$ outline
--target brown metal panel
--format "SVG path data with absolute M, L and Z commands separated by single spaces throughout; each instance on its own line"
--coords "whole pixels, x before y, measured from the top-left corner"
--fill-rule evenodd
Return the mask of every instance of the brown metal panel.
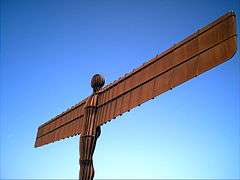
M 48 133 L 47 138 L 48 136 L 46 144 L 49 142 L 52 142 L 51 133 L 52 132 Z
M 146 81 L 154 77 L 157 73 L 155 69 L 155 64 L 154 63 L 146 67 L 146 71 L 145 69 L 147 75 L 145 76 L 144 77 L 144 81 Z
M 80 125 L 79 119 L 78 117 L 75 121 L 74 130 L 74 135 L 77 135 L 79 133 Z
M 73 130 L 74 126 L 73 128 L 73 122 L 71 122 L 68 124 L 69 125 L 64 127 L 68 130 L 67 133 L 67 137 L 69 137 L 73 135 Z
M 45 125 L 43 128 L 43 134 L 46 134 L 47 132 L 47 127 Z
M 72 136 L 73 136 L 77 135 L 78 129 L 78 123 L 77 118 L 73 123 L 73 132 Z
M 79 106 L 79 110 L 78 117 L 82 116 L 84 113 L 84 106 L 83 104 L 80 108 Z
M 43 136 L 41 139 L 41 146 L 45 144 L 45 140 Z
M 43 138 L 38 139 L 40 140 L 39 143 L 40 145 L 38 146 L 42 146 L 43 144 Z
M 40 128 L 38 128 L 37 133 L 37 137 L 41 136 L 42 134 L 42 129 Z
M 46 144 L 49 142 L 52 142 L 51 133 L 50 133 L 46 136 L 48 136 Z
M 141 101 L 140 103 L 142 103 L 152 98 L 152 90 L 154 87 L 153 88 L 154 84 L 154 80 L 149 81 L 148 83 L 146 83 L 142 86 Z
M 188 68 L 187 63 L 183 63 L 185 64 L 182 64 L 174 69 L 174 74 L 172 84 L 173 88 L 174 87 L 180 84 L 187 79 L 188 75 Z
M 42 137 L 42 144 L 45 145 L 47 141 L 48 137 L 48 134 Z
M 102 109 L 102 112 L 100 120 L 100 124 L 103 123 L 103 122 L 105 118 L 106 110 L 107 108 L 105 103 L 102 107 L 101 105 Z
M 125 88 L 126 92 L 128 90 L 130 90 L 131 86 L 130 82 L 131 84 L 131 79 L 129 78 L 128 77 L 125 81 Z
M 116 101 L 114 109 L 114 114 L 115 116 L 113 117 L 120 115 L 121 113 L 122 98 L 122 95 L 121 95 L 124 91 L 124 85 L 121 81 L 121 85 L 120 83 L 118 89 L 118 95 L 117 93 L 118 97 L 116 100 L 113 101 Z
M 70 125 L 68 125 L 70 121 L 72 121 L 78 117 L 83 116 L 83 107 L 85 103 L 85 100 L 82 101 L 82 102 L 74 106 L 70 109 L 69 109 L 65 112 L 57 116 L 53 119 L 46 123 L 45 123 L 39 127 L 38 131 L 42 133 L 38 133 L 37 140 L 36 138 L 37 145 L 41 145 L 39 144 L 41 138 L 41 144 L 45 144 L 50 143 L 53 141 L 59 140 L 68 136 L 71 136 L 77 133 L 75 132 L 78 131 L 78 134 L 81 133 L 80 128 L 77 128 L 77 130 L 74 130 L 75 127 L 71 126 L 71 127 L 68 132 L 64 127 L 64 125 L 65 123 L 68 128 Z
M 72 107 L 63 113 L 62 113 L 49 121 L 41 125 L 38 129 L 39 132 L 37 137 L 40 137 L 44 135 L 45 134 L 49 133 L 55 129 L 58 129 L 59 126 L 63 125 L 69 121 L 70 120 L 74 118 L 74 116 L 78 116 L 80 116 L 81 115 L 77 113 L 77 115 L 76 114 L 76 112 L 80 112 L 85 103 L 86 99 L 85 99 L 76 105 Z M 71 116 L 71 117 L 66 118 L 66 117 L 70 112 Z
M 116 117 L 115 116 L 116 108 L 116 100 L 111 100 L 113 101 L 108 102 L 107 107 L 108 105 L 110 107 L 109 111 L 109 115 L 107 119 L 112 118 Z
M 186 52 L 185 48 L 185 44 L 179 47 L 180 48 L 175 49 L 173 53 L 174 55 L 174 60 L 173 64 L 176 65 L 184 61 L 185 59 L 186 61 L 186 55 L 185 50 Z
M 77 118 L 76 121 L 76 133 L 79 134 L 80 133 L 82 129 L 81 118 Z
M 71 122 L 72 112 L 72 111 L 66 114 L 66 121 L 63 122 L 66 123 L 64 122 L 68 123 L 70 120 Z
M 185 51 L 185 58 L 186 58 L 185 60 L 193 57 L 199 53 L 199 41 L 197 36 L 195 39 L 193 39 L 184 45 Z
M 71 119 L 71 112 L 69 113 L 64 116 L 66 119 L 67 120 L 63 121 L 63 125 L 66 121 L 67 124 Z
M 37 147 L 42 146 L 43 142 L 42 144 L 42 138 L 39 138 L 41 139 L 37 139 L 39 140 L 38 143 Z
M 100 111 L 99 109 L 96 113 L 95 120 L 96 124 L 98 124 L 100 115 Z
M 132 91 L 131 102 L 131 107 L 130 105 L 131 108 L 136 107 L 139 103 L 140 90 L 142 90 L 140 88 L 136 88 Z
M 98 104 L 102 104 L 103 103 L 102 98 L 103 98 L 103 94 L 101 93 L 99 93 L 98 96 Z
M 56 121 L 56 128 L 59 128 L 54 131 L 56 131 L 55 138 L 58 140 L 60 137 L 59 131 L 60 121 L 58 118 Z
M 170 53 L 168 54 L 163 57 L 158 61 L 157 60 L 154 64 L 154 68 L 153 70 L 155 74 L 155 76 L 164 72 L 168 69 L 172 67 L 173 62 L 174 58 L 174 54 L 172 53 Z
M 38 147 L 43 145 L 43 137 L 39 138 L 39 146 Z
M 81 116 L 82 112 L 81 114 L 82 106 L 78 106 L 80 107 L 76 108 L 75 112 L 76 110 L 76 118 L 80 116 Z
M 81 132 L 82 126 L 81 122 L 81 118 L 77 118 L 76 121 L 76 134 L 79 134 Z
M 53 133 L 52 131 L 51 133 L 49 133 L 50 137 L 49 140 L 50 138 L 50 142 L 54 142 L 54 138 Z
M 66 124 L 66 125 L 62 127 L 63 131 L 63 135 L 62 138 L 67 138 L 69 133 L 69 127 L 68 129 L 69 125 L 70 124 Z
M 69 127 L 65 127 L 69 129 L 68 133 L 68 137 L 75 135 L 74 134 L 74 128 L 73 124 L 74 126 L 74 121 L 72 121 L 69 123 Z
M 78 109 L 75 109 L 74 119 L 78 118 L 79 117 L 78 113 Z
M 104 117 L 103 115 L 104 119 L 107 119 L 109 116 L 109 111 L 111 107 L 110 108 L 109 103 L 106 103 L 106 107 L 104 111 Z M 107 102 L 109 94 L 109 90 L 107 93 L 107 97 L 106 102 Z
M 206 49 L 223 40 L 235 34 L 235 17 L 232 16 L 225 19 L 225 21 L 223 21 L 207 31 L 203 33 L 199 36 L 199 46 L 200 50 L 202 50 Z
M 64 126 L 61 126 L 59 129 L 59 140 L 64 138 L 65 137 L 64 134 Z
M 75 109 L 73 110 L 69 113 L 70 118 L 69 116 L 69 119 L 71 122 L 74 118 L 75 114 Z
M 103 92 L 103 103 L 104 103 L 108 100 L 106 98 L 107 92 L 106 90 L 104 94 Z
M 60 138 L 66 138 L 67 134 L 67 131 L 65 127 L 69 125 L 67 123 L 65 126 L 61 126 L 60 133 L 61 131 L 61 135 Z
M 140 84 L 142 79 L 141 78 L 142 72 L 140 71 L 138 72 L 131 77 L 132 79 L 133 77 L 133 87 L 134 87 L 139 84 Z M 144 70 L 143 69 L 143 71 L 144 71 Z
M 110 91 L 112 89 L 108 89 L 106 93 L 106 101 L 105 101 L 106 103 L 109 99 Z
M 107 103 L 103 106 L 102 105 L 102 109 L 103 107 L 102 112 L 103 110 L 102 114 L 102 119 L 100 120 L 101 124 L 104 122 L 106 115 L 106 113 Z
M 116 98 L 116 97 L 118 93 L 118 86 L 114 86 L 110 89 L 112 89 L 112 99 Z
M 113 98 L 115 98 L 121 94 L 123 93 L 123 84 L 121 81 L 116 87 L 115 85 L 115 89 Z
M 195 76 L 200 74 L 224 62 L 233 56 L 236 51 L 236 22 L 234 13 L 229 13 L 209 25 L 199 30 L 195 33 L 149 61 L 132 72 L 109 85 L 99 92 L 99 100 L 97 113 L 99 117 L 98 121 L 99 125 L 128 110 L 135 107 L 141 103 L 162 93 L 190 79 Z M 67 122 L 75 118 L 74 112 L 73 108 L 79 108 L 83 109 L 86 99 L 81 103 L 46 123 L 40 126 L 38 130 L 39 131 L 36 143 L 38 145 L 48 143 L 53 140 L 49 135 L 52 130 L 56 131 L 55 137 L 60 139 L 65 137 L 64 128 L 55 128 L 60 125 L 68 127 Z M 73 131 L 68 134 L 74 133 Z
M 52 122 L 52 126 L 51 130 L 54 130 L 55 129 L 57 124 L 56 125 L 56 120 Z
M 107 105 L 107 110 L 106 117 L 104 118 L 109 119 L 110 118 L 112 110 L 112 107 L 111 102 L 108 101 L 110 100 L 114 97 L 114 93 L 116 89 L 113 87 L 114 88 L 110 88 L 109 91 L 107 102 L 106 107 Z
M 120 97 L 116 99 L 115 112 L 115 116 L 116 116 L 120 115 L 121 109 L 122 96 L 120 96 Z
M 170 89 L 169 85 L 169 81 L 171 73 L 171 71 L 169 71 L 165 73 L 160 76 L 157 77 L 155 81 L 154 90 L 154 94 L 153 92 L 154 97 L 159 95 L 164 92 Z
M 187 67 L 187 79 L 185 80 L 188 80 L 198 75 L 199 74 L 198 72 L 199 56 L 197 56 L 193 58 L 187 62 L 186 61 Z
M 101 124 L 101 120 L 103 119 L 103 106 L 102 106 L 96 111 L 99 111 L 99 116 L 98 117 L 97 124 Z
M 46 133 L 50 131 L 51 129 L 50 130 L 51 123 L 50 123 L 44 128 L 46 129 Z
M 121 98 L 120 111 L 119 113 L 121 114 L 125 112 L 124 110 L 123 103 L 124 96 L 123 93 L 126 92 L 125 86 L 126 82 L 124 80 L 122 83 L 122 87 Z M 111 118 L 110 117 L 110 119 L 111 119 Z
M 215 66 L 224 62 L 233 56 L 236 50 L 236 37 L 233 37 L 224 42 L 220 44 L 219 44 L 213 48 L 208 51 L 203 52 L 205 53 L 200 54 L 200 58 L 199 62 L 198 71 L 200 73 L 202 73 L 210 69 Z
M 108 113 L 106 119 L 110 119 L 108 118 L 113 117 L 112 110 L 113 112 L 113 101 L 109 101 L 106 106 L 108 107 Z
M 55 138 L 56 131 L 54 131 L 53 130 L 52 135 L 53 142 L 56 141 L 56 136 Z
M 148 79 L 149 81 L 150 75 L 149 68 L 145 68 L 145 70 L 144 71 L 140 71 L 139 74 L 140 74 L 140 78 L 141 86 L 137 87 L 139 88 L 138 103 L 139 105 L 145 101 L 145 99 L 144 99 L 148 93 L 147 91 L 150 91 L 145 87 L 144 87 L 147 81 Z
M 132 86 L 133 88 L 133 82 L 130 78 L 130 84 L 129 82 L 130 88 L 128 90 L 129 94 L 129 98 L 128 107 L 127 105 L 128 109 L 127 107 L 128 111 L 133 108 L 132 104 L 134 104 L 132 102 L 134 98 L 133 97 L 133 92 L 131 88 Z
M 53 142 L 54 141 L 53 137 L 53 133 L 51 133 L 53 132 L 49 133 L 49 142 Z
M 72 123 L 70 123 L 65 126 L 64 127 L 66 130 L 66 137 L 69 137 L 71 135 L 72 131 Z
M 111 118 L 110 116 L 111 108 L 112 110 L 111 103 L 109 102 L 106 104 L 107 108 L 107 112 L 105 118 L 107 120 Z
M 62 125 L 66 118 L 65 117 L 65 116 L 61 117 L 60 117 L 56 120 L 58 120 L 58 127 L 60 127 Z
M 123 97 L 122 104 L 122 112 L 124 112 L 128 111 L 129 102 L 130 98 L 130 93 L 132 92 L 130 92 L 126 93 Z
M 69 124 L 67 124 L 61 128 L 63 128 L 63 136 L 61 137 L 65 138 L 68 137 L 69 131 L 70 131 L 69 126 Z
M 112 117 L 116 117 L 114 116 L 115 108 L 115 100 L 113 100 L 116 89 L 116 88 L 113 87 L 112 89 L 112 93 L 110 98 L 111 100 L 112 101 L 108 103 L 110 103 L 110 107 L 111 107 L 109 111 L 109 116 Z

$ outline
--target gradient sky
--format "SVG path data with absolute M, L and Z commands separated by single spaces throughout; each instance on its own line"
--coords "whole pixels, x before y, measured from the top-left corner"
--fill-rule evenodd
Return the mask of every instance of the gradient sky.
M 77 178 L 79 169 L 78 161 L 79 155 L 78 136 L 54 143 L 37 149 L 33 147 L 38 126 L 82 99 L 91 93 L 90 80 L 94 73 L 100 73 L 104 75 L 107 83 L 111 82 L 184 38 L 232 9 L 240 17 L 240 1 L 223 0 L 219 1 L 160 1 L 155 0 L 137 1 L 112 0 L 106 1 L 55 0 L 1 0 L 1 18 L 0 105 L 0 178 Z M 102 134 L 98 142 L 94 156 L 95 178 L 109 179 L 114 178 L 217 178 L 240 178 L 240 68 L 239 51 L 231 60 L 158 97 L 127 113 L 102 127 Z

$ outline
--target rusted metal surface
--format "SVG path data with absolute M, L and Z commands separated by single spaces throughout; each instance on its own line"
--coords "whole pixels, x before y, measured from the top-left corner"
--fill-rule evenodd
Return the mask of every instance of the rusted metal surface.
M 185 39 L 159 55 L 148 61 L 138 68 L 122 77 L 118 80 L 108 85 L 102 90 L 99 93 L 99 100 L 97 114 L 97 124 L 100 125 L 126 112 L 148 100 L 155 97 L 168 90 L 224 62 L 232 57 L 236 50 L 236 22 L 234 13 L 230 12 L 220 18 L 212 23 L 204 27 Z M 85 99 L 73 107 L 40 126 L 38 130 L 35 146 L 37 147 L 71 136 L 81 134 L 83 115 L 83 109 L 86 99 Z
M 236 29 L 236 21 L 234 12 L 230 12 L 198 31 L 159 55 L 143 64 L 143 65 L 103 88 L 105 80 L 101 75 L 97 74 L 93 76 L 91 83 L 93 90 L 93 94 L 82 101 L 56 117 L 40 126 L 38 130 L 35 147 L 37 147 L 68 137 L 80 134 L 80 166 L 79 179 L 84 180 L 92 180 L 94 176 L 93 160 L 92 159 L 97 139 L 100 135 L 100 126 L 105 123 L 141 104 L 173 88 L 230 59 L 236 51 L 237 46 Z
M 236 51 L 236 22 L 234 13 L 230 12 L 220 18 L 209 25 L 197 31 L 197 32 L 178 43 L 166 51 L 145 63 L 141 66 L 129 74 L 121 78 L 117 81 L 104 88 L 103 90 L 99 92 L 100 99 L 97 112 L 98 116 L 97 122 L 101 125 L 125 112 L 126 112 L 150 99 L 151 99 L 170 89 L 171 89 L 200 74 L 226 61 L 232 57 Z
M 97 129 L 95 121 L 96 120 L 95 115 L 96 117 L 97 99 L 98 94 L 94 94 L 94 95 L 89 97 L 85 105 L 84 110 L 85 111 L 84 116 L 84 124 L 82 133 L 80 137 L 80 148 L 79 146 L 80 152 L 80 161 L 79 159 L 80 166 L 79 179 L 84 180 L 92 180 L 94 176 L 94 174 L 93 159 L 92 159 L 97 139 L 100 134 L 97 137 Z
M 79 162 L 80 164 L 79 179 L 84 180 L 93 180 L 94 175 L 93 156 L 97 140 L 100 135 L 101 131 L 100 126 L 97 126 L 96 119 L 96 114 L 98 99 L 98 91 L 103 87 L 105 82 L 104 78 L 101 75 L 98 74 L 94 75 L 91 81 L 91 85 L 93 89 L 93 93 L 87 100 L 84 106 L 84 114 L 83 127 L 82 132 L 80 138 L 80 148 L 79 146 L 80 152 L 80 158 Z
M 79 103 L 47 122 L 41 125 L 38 129 L 37 135 L 35 143 L 35 147 L 37 147 L 63 139 L 72 136 L 80 134 L 82 130 L 83 125 L 84 107 L 86 99 Z
M 131 73 L 127 74 L 111 84 L 107 85 L 104 89 L 99 92 L 99 100 L 97 114 L 97 124 L 100 125 L 126 112 L 148 100 L 155 97 L 168 90 L 224 62 L 233 56 L 236 50 L 236 22 L 234 13 L 230 12 L 220 18 L 212 23 L 201 29 L 185 39 L 159 55 L 148 61 Z M 76 135 L 81 133 L 83 116 L 83 109 L 86 99 L 85 99 L 73 107 L 40 126 L 38 130 L 35 146 L 37 147 L 71 136 Z

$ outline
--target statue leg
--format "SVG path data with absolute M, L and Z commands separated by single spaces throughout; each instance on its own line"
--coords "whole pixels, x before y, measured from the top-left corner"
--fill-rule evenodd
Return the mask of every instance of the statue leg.
M 95 139 L 95 138 L 96 137 L 92 136 L 85 135 L 80 137 L 80 170 L 79 179 L 82 180 L 93 180 L 94 174 L 94 170 L 92 158 L 92 149 L 94 145 Z
M 100 135 L 100 127 L 96 129 L 96 135 L 86 135 L 80 136 L 80 166 L 79 179 L 82 180 L 93 180 L 94 174 L 94 172 L 93 159 L 92 159 L 94 152 L 97 140 L 97 139 Z

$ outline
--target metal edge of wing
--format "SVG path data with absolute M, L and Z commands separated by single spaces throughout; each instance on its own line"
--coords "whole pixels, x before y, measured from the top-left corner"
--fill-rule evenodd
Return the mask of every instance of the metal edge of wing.
M 37 140 L 39 139 L 38 136 L 39 130 L 43 127 L 49 124 L 54 121 L 60 117 L 61 117 L 69 112 L 70 112 L 80 106 L 84 104 L 86 101 L 88 97 L 78 103 L 72 106 L 63 112 L 53 118 L 46 122 L 42 124 L 38 127 L 35 140 L 34 147 L 39 147 L 43 145 L 37 146 Z
M 114 81 L 103 88 L 99 93 L 102 93 L 112 87 L 124 80 L 128 78 L 134 74 L 147 66 L 160 59 L 167 54 L 170 53 L 184 44 L 196 37 L 199 36 L 199 33 L 203 33 L 213 27 L 230 17 L 232 16 L 235 17 L 234 20 L 235 32 L 234 36 L 235 38 L 234 49 L 230 56 L 226 58 L 226 61 L 232 58 L 236 52 L 237 50 L 237 36 L 236 32 L 237 32 L 236 18 L 236 14 L 232 11 L 231 11 L 220 17 L 216 20 L 200 29 L 176 44 L 160 54 L 144 63 L 143 65 L 134 70 L 130 73 L 127 73 L 122 77 L 115 81 Z M 101 125 L 105 124 L 116 118 L 122 115 L 118 115 L 112 119 L 106 120 L 106 122 L 99 124 Z M 129 110 L 125 112 L 129 112 L 131 110 Z M 136 105 L 135 109 L 137 107 Z
M 175 44 L 171 47 L 160 54 L 157 55 L 153 58 L 145 62 L 140 66 L 137 69 L 133 69 L 130 73 L 126 73 L 125 75 L 114 81 L 105 86 L 104 88 L 99 91 L 99 95 L 100 94 L 116 85 L 122 81 L 130 77 L 134 74 L 158 60 L 169 53 L 170 53 L 184 44 L 196 37 L 200 34 L 203 33 L 211 28 L 212 28 L 223 21 L 232 16 L 237 17 L 236 16 L 235 12 L 231 11 L 229 12 L 228 12 L 224 15 L 220 17 L 214 21 L 205 26 L 188 36 L 183 40 Z M 235 19 L 235 24 L 236 22 L 236 18 Z M 236 28 L 236 25 L 235 26 Z

